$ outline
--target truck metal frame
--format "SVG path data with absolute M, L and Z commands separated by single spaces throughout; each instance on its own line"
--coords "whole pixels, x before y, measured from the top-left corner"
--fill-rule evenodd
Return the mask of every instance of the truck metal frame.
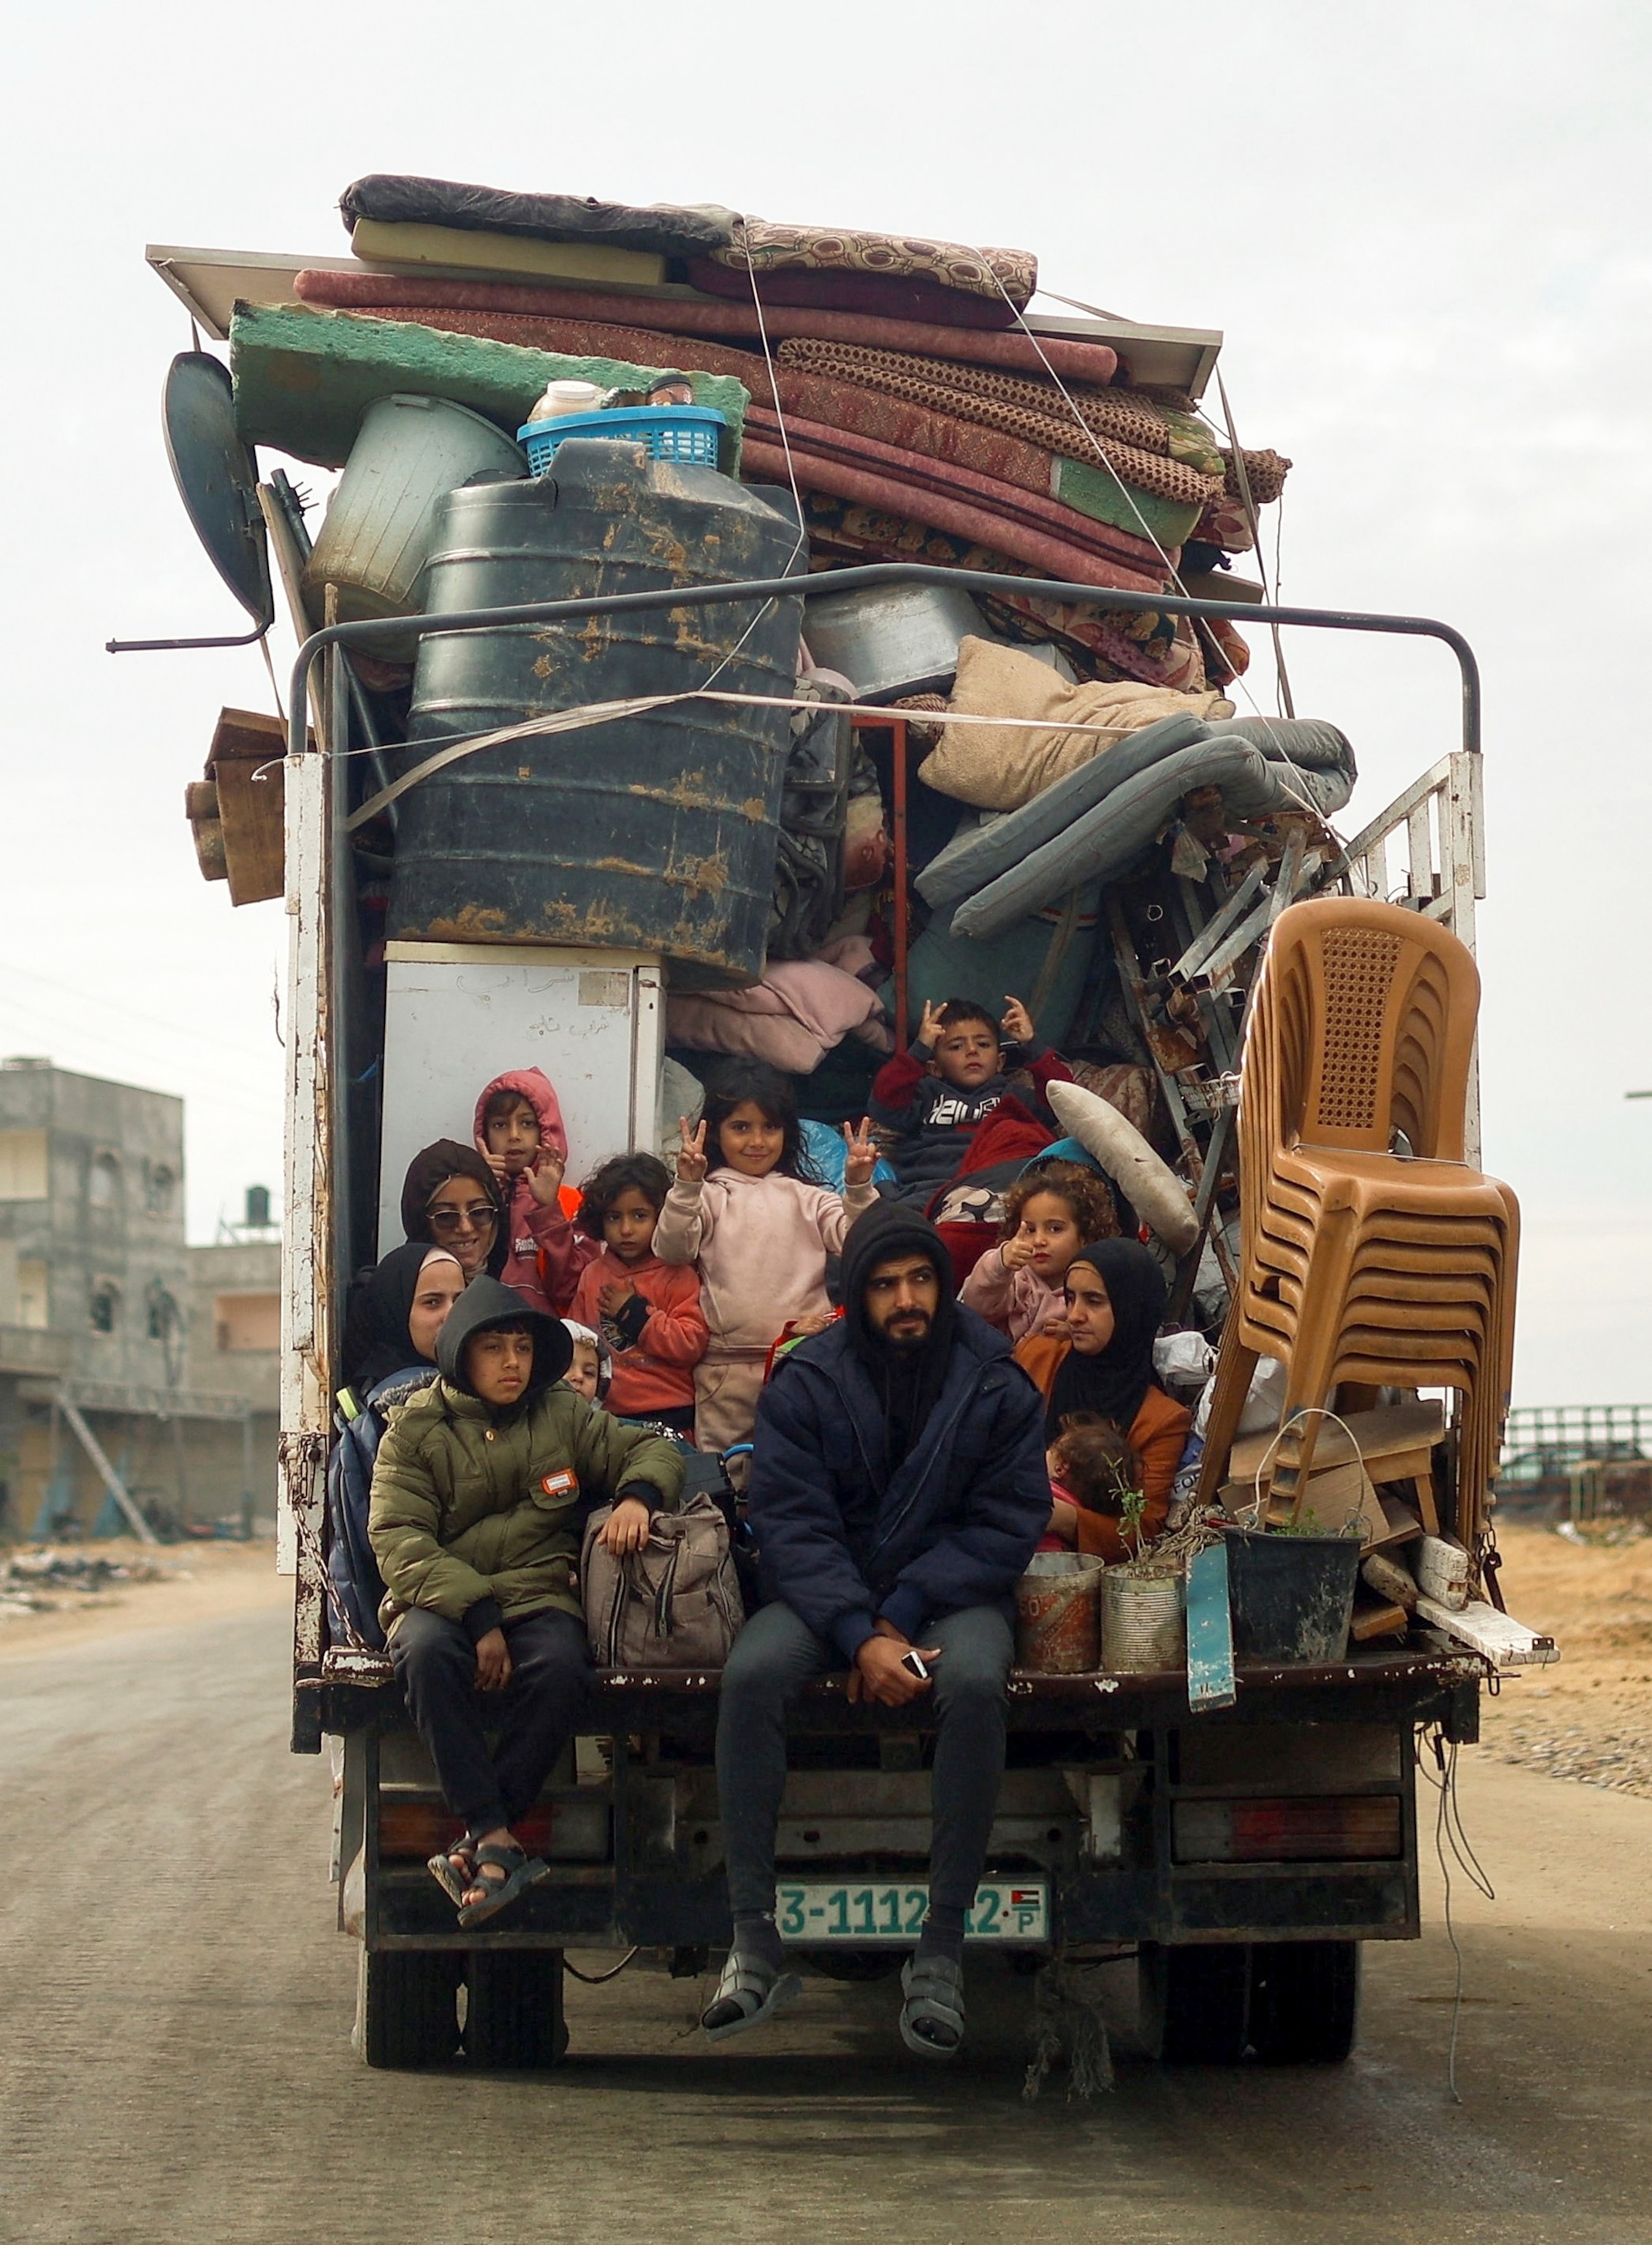
M 342 917 L 329 910 L 335 881 L 349 872 L 348 769 L 349 680 L 335 651 L 372 643 L 383 625 L 330 625 L 305 641 L 295 666 L 286 781 L 287 909 L 289 916 L 281 1560 L 295 1575 L 293 1750 L 316 1752 L 325 1734 L 344 1740 L 336 1853 L 340 1924 L 363 1945 L 358 2038 L 370 2064 L 430 2063 L 457 2048 L 456 1988 L 468 1986 L 466 2044 L 472 2064 L 541 2065 L 561 2055 L 561 1958 L 567 1949 L 655 1949 L 690 1972 L 729 1936 L 711 1762 L 716 1675 L 599 1673 L 592 1726 L 607 1758 L 571 1754 L 552 1794 L 552 1874 L 500 1927 L 461 1933 L 423 1863 L 454 1827 L 381 1654 L 328 1641 L 322 1515 L 351 1187 L 341 1158 L 347 1135 Z M 1148 2042 L 1161 2058 L 1345 2057 L 1356 2032 L 1358 1942 L 1418 1935 L 1414 1743 L 1425 1726 L 1453 1744 L 1474 1740 L 1486 1661 L 1433 1633 L 1418 1631 L 1404 1653 L 1363 1650 L 1326 1669 L 1242 1670 L 1235 1708 L 1193 1715 L 1183 1675 L 1012 1676 L 1010 1760 L 987 1870 L 1046 1878 L 1053 1904 L 1046 1954 L 1139 1947 Z M 963 573 L 966 584 L 1099 606 L 1441 640 L 1458 658 L 1464 741 L 1351 842 L 1328 875 L 1362 892 L 1396 897 L 1473 940 L 1473 904 L 1482 895 L 1479 671 L 1461 635 L 1431 620 L 1107 592 L 1091 587 Z M 837 1679 L 805 1692 L 793 1724 L 793 1769 L 779 1837 L 786 1874 L 898 1878 L 928 1855 L 922 1712 L 850 1706 Z M 427 634 L 644 607 L 796 596 L 796 579 L 443 614 Z M 956 580 L 960 573 L 904 563 L 835 572 L 833 586 Z M 306 703 L 315 722 L 316 750 L 305 749 Z

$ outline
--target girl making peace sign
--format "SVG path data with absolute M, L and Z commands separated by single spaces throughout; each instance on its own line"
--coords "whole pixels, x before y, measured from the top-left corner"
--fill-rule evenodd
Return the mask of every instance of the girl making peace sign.
M 825 1283 L 827 1258 L 840 1253 L 849 1225 L 877 1198 L 870 1182 L 877 1154 L 866 1121 L 843 1133 L 848 1150 L 843 1194 L 825 1189 L 809 1176 L 793 1089 L 780 1073 L 758 1061 L 728 1063 L 708 1089 L 704 1118 L 693 1131 L 683 1118 L 676 1177 L 654 1233 L 654 1251 L 666 1263 L 698 1263 L 710 1345 L 695 1371 L 695 1429 L 699 1448 L 714 1453 L 750 1437 L 769 1346 L 789 1322 L 831 1316 Z

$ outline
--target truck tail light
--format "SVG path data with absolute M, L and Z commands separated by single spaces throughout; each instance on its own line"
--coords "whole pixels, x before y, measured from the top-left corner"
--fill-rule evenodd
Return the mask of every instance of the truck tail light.
M 378 1843 L 381 1861 L 413 1860 L 423 1862 L 462 1836 L 465 1827 L 440 1801 L 402 1800 L 382 1796 L 379 1806 Z M 551 1817 L 548 1808 L 541 1806 L 524 1815 L 512 1828 L 529 1855 L 543 1854 L 550 1844 Z
M 1395 1795 L 1232 1801 L 1180 1801 L 1173 1810 L 1174 1856 L 1178 1862 L 1244 1862 L 1396 1859 L 1402 1854 L 1401 1801 Z

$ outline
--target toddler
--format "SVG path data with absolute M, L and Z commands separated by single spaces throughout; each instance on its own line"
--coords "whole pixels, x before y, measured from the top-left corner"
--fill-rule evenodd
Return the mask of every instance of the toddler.
M 605 1409 L 613 1376 L 613 1360 L 598 1332 L 572 1318 L 560 1320 L 571 1339 L 572 1353 L 567 1368 L 561 1381 L 599 1409 Z
M 696 1441 L 702 1451 L 720 1452 L 750 1437 L 770 1345 L 790 1320 L 829 1322 L 833 1313 L 826 1285 L 827 1259 L 840 1253 L 848 1227 L 877 1197 L 870 1181 L 877 1153 L 864 1117 L 856 1134 L 843 1126 L 848 1149 L 842 1195 L 816 1184 L 807 1171 L 796 1099 L 789 1080 L 765 1063 L 731 1062 L 708 1088 L 704 1117 L 693 1132 L 683 1117 L 676 1179 L 666 1198 L 654 1236 L 654 1251 L 668 1265 L 698 1263 L 708 1346 L 694 1372 Z
M 1121 1520 L 1125 1496 L 1141 1489 L 1141 1463 L 1116 1423 L 1091 1414 L 1073 1414 L 1062 1420 L 1060 1431 L 1046 1452 L 1053 1500 L 1049 1523 L 1038 1548 L 1044 1550 L 1073 1550 L 1080 1546 L 1079 1516 L 1081 1510 Z
M 505 1208 L 507 1255 L 498 1277 L 540 1313 L 557 1313 L 559 1295 L 571 1295 L 574 1272 L 570 1266 L 571 1229 L 559 1199 L 567 1159 L 567 1142 L 556 1092 L 538 1068 L 506 1072 L 490 1082 L 477 1099 L 474 1121 L 475 1144 L 496 1178 Z
M 1029 1014 L 1020 1000 L 1011 997 L 1000 1024 L 975 1000 L 951 998 L 937 1007 L 925 1001 L 918 1029 L 909 1050 L 889 1060 L 874 1078 L 870 1100 L 871 1119 L 897 1140 L 891 1156 L 899 1183 L 895 1197 L 925 1206 L 956 1175 L 975 1129 L 999 1103 L 1008 1089 L 999 1042 L 1016 1048 L 1017 1064 L 1029 1066 L 1037 1084 L 1072 1079 L 1064 1061 L 1039 1040 Z
M 666 1165 L 653 1154 L 636 1152 L 611 1158 L 586 1182 L 577 1225 L 601 1250 L 580 1273 L 572 1305 L 572 1317 L 599 1333 L 613 1355 L 613 1371 L 606 1407 L 619 1417 L 647 1421 L 692 1436 L 694 1417 L 694 1368 L 706 1353 L 709 1335 L 701 1306 L 699 1278 L 693 1267 L 666 1263 L 655 1251 L 655 1231 L 672 1183 Z
M 1081 1245 L 1117 1233 L 1118 1223 L 1110 1189 L 1099 1173 L 1074 1162 L 1055 1160 L 1036 1164 L 1023 1174 L 1005 1195 L 1002 1241 L 976 1263 L 961 1288 L 959 1299 L 1015 1342 L 1057 1326 L 1066 1312 L 1063 1287 L 1067 1268 Z

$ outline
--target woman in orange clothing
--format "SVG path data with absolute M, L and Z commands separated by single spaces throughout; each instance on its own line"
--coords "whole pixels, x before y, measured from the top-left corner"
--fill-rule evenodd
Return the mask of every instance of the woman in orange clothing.
M 1067 1418 L 1082 1413 L 1109 1421 L 1120 1428 L 1141 1463 L 1144 1508 L 1140 1533 L 1144 1544 L 1161 1529 L 1192 1417 L 1159 1387 L 1154 1376 L 1153 1346 L 1168 1305 L 1167 1284 L 1154 1256 L 1137 1241 L 1111 1238 L 1081 1249 L 1070 1264 L 1065 1280 L 1066 1336 L 1047 1332 L 1027 1336 L 1012 1352 L 1046 1399 L 1046 1441 L 1054 1441 Z M 1076 1516 L 1077 1549 L 1114 1563 L 1133 1556 L 1113 1517 L 1081 1508 Z

